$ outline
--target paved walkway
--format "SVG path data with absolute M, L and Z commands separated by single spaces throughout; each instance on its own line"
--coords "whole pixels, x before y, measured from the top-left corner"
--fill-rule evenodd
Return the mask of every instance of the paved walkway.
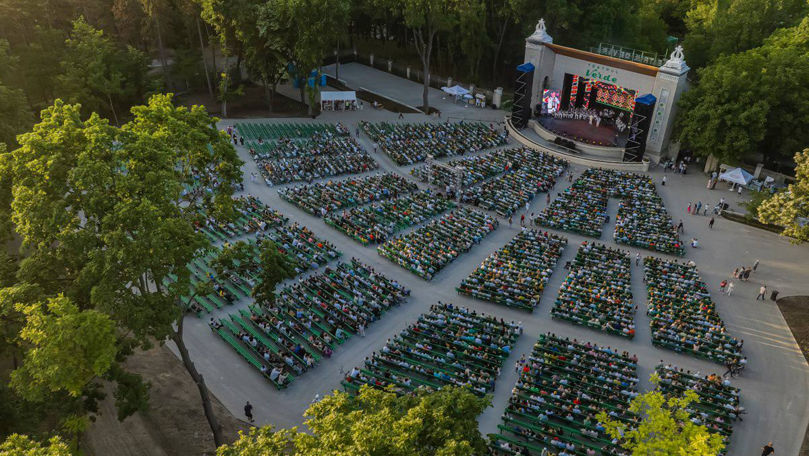
M 413 290 L 407 302 L 385 314 L 381 320 L 370 325 L 364 338 L 354 337 L 313 370 L 298 378 L 289 389 L 278 392 L 209 329 L 205 319 L 190 317 L 186 320 L 186 341 L 198 369 L 203 374 L 211 391 L 235 415 L 241 418 L 244 401 L 251 400 L 257 423 L 286 427 L 303 424 L 302 414 L 311 402 L 339 387 L 345 372 L 358 365 L 389 338 L 405 328 L 437 301 L 451 302 L 514 321 L 521 321 L 525 329 L 498 379 L 492 407 L 480 416 L 480 430 L 485 434 L 495 431 L 517 376 L 513 365 L 522 353 L 529 353 L 539 334 L 549 332 L 607 345 L 638 354 L 641 386 L 645 391 L 654 366 L 661 360 L 704 373 L 723 372 L 722 366 L 653 347 L 645 311 L 646 297 L 642 267 L 632 264 L 632 293 L 639 310 L 636 316 L 637 335 L 632 341 L 550 319 L 550 309 L 566 273 L 562 265 L 574 257 L 579 243 L 588 238 L 560 231 L 569 240 L 536 311 L 532 314 L 457 295 L 453 288 L 487 256 L 518 234 L 519 222 L 510 228 L 504 219 L 498 229 L 427 282 L 379 256 L 374 247 L 364 247 L 314 217 L 280 199 L 275 188 L 250 182 L 249 175 L 258 169 L 244 148 L 237 148 L 244 162 L 246 192 L 255 195 L 272 207 L 312 229 L 316 235 L 331 240 L 348 261 L 353 256 Z M 738 196 L 725 190 L 706 190 L 706 178 L 693 167 L 691 175 L 668 174 L 668 184 L 658 189 L 675 221 L 682 218 L 685 225 L 684 241 L 697 236 L 702 247 L 688 250 L 685 258 L 695 260 L 704 280 L 714 288 L 736 268 L 760 258 L 761 264 L 748 283 L 738 282 L 732 298 L 714 291 L 713 298 L 732 335 L 745 339 L 744 352 L 750 361 L 742 377 L 732 381 L 742 390 L 742 405 L 749 411 L 742 422 L 736 423 L 729 455 L 755 454 L 766 441 L 773 440 L 780 455 L 797 455 L 809 418 L 809 368 L 774 302 L 753 300 L 761 283 L 780 291 L 782 296 L 807 293 L 809 246 L 793 246 L 780 236 L 718 218 L 713 230 L 708 230 L 708 217 L 686 215 L 687 202 L 701 200 L 712 207 L 722 195 L 730 198 L 731 207 L 737 206 Z M 357 120 L 396 120 L 397 115 L 382 111 L 367 111 L 323 114 L 316 121 L 340 121 L 354 130 Z M 386 155 L 379 153 L 375 156 L 383 169 L 407 174 L 409 167 L 397 167 Z M 545 206 L 545 195 L 539 195 L 531 204 L 530 212 L 537 212 Z M 611 223 L 604 228 L 601 241 L 614 246 Z M 611 199 L 607 209 L 614 224 L 618 201 Z M 351 64 L 341 67 L 341 78 L 351 79 Z M 649 256 L 649 251 L 621 246 L 634 258 L 636 252 Z M 468 108 L 468 113 L 497 113 L 502 120 L 503 112 Z M 428 120 L 424 115 L 411 114 L 404 121 Z M 276 119 L 272 122 L 312 122 L 308 119 Z M 663 174 L 659 167 L 650 172 L 658 183 Z M 552 191 L 554 196 L 568 185 L 565 179 Z M 368 87 L 385 78 L 372 77 L 362 85 Z M 370 152 L 371 141 L 363 135 L 360 141 Z M 584 167 L 571 167 L 575 176 L 584 171 Z M 231 312 L 247 304 L 243 301 L 227 311 Z M 404 87 L 413 83 L 398 78 Z M 221 121 L 220 128 L 233 122 Z

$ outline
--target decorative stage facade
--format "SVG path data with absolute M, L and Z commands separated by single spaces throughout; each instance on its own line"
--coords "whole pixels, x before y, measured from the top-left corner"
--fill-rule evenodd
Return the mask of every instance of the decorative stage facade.
M 622 150 L 626 161 L 639 161 L 644 152 L 659 159 L 666 156 L 678 100 L 687 87 L 687 76 L 689 69 L 683 57 L 682 47 L 678 45 L 664 65 L 657 67 L 553 44 L 553 39 L 548 34 L 544 22 L 541 18 L 534 33 L 526 39 L 524 66 L 529 64 L 533 67 L 532 78 L 524 92 L 530 97 L 531 117 L 538 123 L 533 126 L 541 136 L 553 135 L 573 141 L 583 150 L 616 148 Z

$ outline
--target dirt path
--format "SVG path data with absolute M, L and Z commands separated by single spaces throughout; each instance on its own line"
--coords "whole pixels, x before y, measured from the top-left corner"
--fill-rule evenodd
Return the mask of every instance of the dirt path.
M 108 398 L 101 404 L 99 417 L 87 433 L 84 444 L 88 455 L 104 456 L 108 455 L 129 456 L 194 456 L 215 454 L 213 439 L 201 408 L 197 389 L 180 363 L 165 347 L 158 347 L 148 351 L 136 353 L 127 360 L 126 364 L 129 369 L 142 375 L 152 385 L 150 395 L 150 409 L 145 413 L 138 413 L 121 422 L 117 420 L 111 388 L 107 388 Z M 231 415 L 220 402 L 213 397 L 215 413 L 224 427 L 224 434 L 227 441 L 234 441 L 239 431 L 248 429 L 247 424 Z

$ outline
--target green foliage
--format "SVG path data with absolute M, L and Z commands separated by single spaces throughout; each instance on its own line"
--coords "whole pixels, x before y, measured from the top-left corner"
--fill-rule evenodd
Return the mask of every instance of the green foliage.
M 766 162 L 790 157 L 793 151 L 809 144 L 809 130 L 803 127 L 809 122 L 809 50 L 809 17 L 799 25 L 776 33 L 760 47 L 737 54 L 721 57 L 714 63 L 699 71 L 699 84 L 684 94 L 680 102 L 682 110 L 678 117 L 679 139 L 701 156 L 715 155 L 722 162 L 733 163 L 763 155 Z
M 490 398 L 480 398 L 464 388 L 449 387 L 430 393 L 423 391 L 413 395 L 399 396 L 391 392 L 381 391 L 364 385 L 357 396 L 353 397 L 346 393 L 337 392 L 312 405 L 306 412 L 308 426 L 312 433 L 298 433 L 296 429 L 275 431 L 270 427 L 252 431 L 247 435 L 241 434 L 236 443 L 218 448 L 217 456 L 288 454 L 298 456 L 347 455 L 352 454 L 395 456 L 468 456 L 486 453 L 486 442 L 479 433 L 476 418 L 490 403 Z
M 10 86 L 11 81 L 15 79 L 17 74 L 20 70 L 19 65 L 19 58 L 10 54 L 8 41 L 0 38 L 0 144 L 4 143 L 12 147 L 16 146 L 16 135 L 33 123 L 33 116 L 29 108 L 27 99 L 23 90 Z
M 258 279 L 252 293 L 257 302 L 264 303 L 273 303 L 275 299 L 274 291 L 277 285 L 287 279 L 292 278 L 296 275 L 295 264 L 285 255 L 280 252 L 276 244 L 266 239 L 261 243 L 257 262 L 253 245 L 243 241 L 224 246 L 214 262 L 213 266 L 219 275 L 234 272 L 242 276 L 249 272 L 257 272 Z
M 115 43 L 104 35 L 103 31 L 92 27 L 82 17 L 75 21 L 69 38 L 66 42 L 66 52 L 62 61 L 64 72 L 59 78 L 62 95 L 71 102 L 82 102 L 85 114 L 94 113 L 111 114 L 118 124 L 116 106 L 124 100 L 142 97 L 146 91 L 146 76 L 148 63 L 145 55 L 133 48 L 119 49 Z
M 39 400 L 52 392 L 65 391 L 75 397 L 81 395 L 89 382 L 107 372 L 114 362 L 116 353 L 116 338 L 113 323 L 108 316 L 94 310 L 81 310 L 67 298 L 61 296 L 48 300 L 46 305 L 39 303 L 23 307 L 26 320 L 19 337 L 31 347 L 26 353 L 22 366 L 12 372 L 11 385 L 28 400 Z
M 758 208 L 758 215 L 761 222 L 774 224 L 785 227 L 783 235 L 792 237 L 792 242 L 799 243 L 809 241 L 809 206 L 809 149 L 805 149 L 795 155 L 796 169 L 796 180 L 794 184 L 789 185 L 786 190 L 775 194 L 761 204 Z
M 753 220 L 757 218 L 758 214 L 758 209 L 764 201 L 766 201 L 772 194 L 768 191 L 751 191 L 750 194 L 750 199 L 740 204 L 747 210 L 747 214 L 744 215 L 747 220 Z
M 623 422 L 612 419 L 603 411 L 597 417 L 602 423 L 611 437 L 619 439 L 622 447 L 631 452 L 632 456 L 643 456 L 655 454 L 678 456 L 713 456 L 721 453 L 724 447 L 721 435 L 710 433 L 705 426 L 697 425 L 690 421 L 689 406 L 698 400 L 698 396 L 694 391 L 688 390 L 683 397 L 666 397 L 658 391 L 654 390 L 638 396 L 632 400 L 629 410 L 640 417 L 638 425 L 630 428 Z M 656 374 L 651 380 L 656 384 Z
M 50 439 L 46 444 L 42 445 L 25 435 L 13 434 L 0 444 L 0 456 L 71 456 L 72 454 L 67 445 L 57 437 Z

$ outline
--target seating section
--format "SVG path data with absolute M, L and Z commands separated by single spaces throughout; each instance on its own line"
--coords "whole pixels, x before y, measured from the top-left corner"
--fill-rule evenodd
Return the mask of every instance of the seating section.
M 263 230 L 269 227 L 283 225 L 289 220 L 278 211 L 270 208 L 252 195 L 236 197 L 235 209 L 239 215 L 231 222 L 221 221 L 204 213 L 200 213 L 200 218 L 195 224 L 196 230 L 202 232 L 213 242 L 219 242 L 253 233 L 258 230 Z
M 632 425 L 634 416 L 628 411 L 630 400 L 637 395 L 637 357 L 611 348 L 558 337 L 552 334 L 542 334 L 521 373 L 502 418 L 503 424 L 499 425 L 499 434 L 490 434 L 490 450 L 493 455 L 541 456 L 545 447 L 551 454 L 584 455 L 627 455 L 606 432 L 596 416 L 603 411 L 613 419 Z
M 431 280 L 435 274 L 460 255 L 468 251 L 484 237 L 497 228 L 498 222 L 495 218 L 478 211 L 462 207 L 453 211 L 413 232 L 392 239 L 378 247 L 378 253 L 426 280 Z
M 447 165 L 453 167 L 465 167 L 463 187 L 469 187 L 489 178 L 496 176 L 504 172 L 508 164 L 506 157 L 506 152 L 513 149 L 505 149 L 470 157 L 465 157 L 448 161 Z M 456 185 L 455 176 L 445 167 L 422 165 L 413 168 L 410 173 L 422 182 L 431 184 L 443 188 Z
M 616 242 L 677 255 L 684 255 L 684 250 L 676 229 L 650 177 L 642 174 L 598 169 L 589 169 L 578 178 L 574 184 L 554 200 L 552 204 L 541 212 L 535 222 L 541 225 L 598 238 L 607 219 L 607 198 L 612 197 L 620 199 L 614 236 Z
M 624 337 L 633 338 L 635 333 L 634 316 L 635 310 L 632 303 L 630 268 L 632 263 L 627 252 L 610 248 L 602 244 L 584 241 L 580 246 L 576 256 L 571 265 L 569 274 L 563 283 L 552 311 L 552 317 Z
M 318 134 L 327 133 L 333 135 L 345 136 L 350 134 L 350 131 L 340 123 L 335 124 L 323 123 L 287 123 L 253 122 L 239 122 L 235 124 L 238 134 L 248 142 L 261 142 L 286 138 L 306 138 Z
M 699 425 L 704 425 L 710 431 L 721 435 L 726 445 L 729 443 L 733 428 L 733 424 L 745 410 L 740 406 L 740 390 L 730 385 L 730 382 L 715 374 L 702 377 L 689 371 L 670 365 L 661 365 L 656 366 L 656 373 L 660 379 L 658 386 L 659 390 L 666 396 L 682 397 L 688 389 L 694 391 L 699 395 L 699 401 L 692 404 L 689 410 L 692 422 Z
M 280 251 L 295 263 L 295 271 L 299 274 L 311 269 L 315 269 L 326 264 L 331 261 L 338 258 L 341 254 L 334 245 L 327 241 L 315 237 L 310 229 L 297 223 L 287 226 L 282 226 L 274 229 L 261 232 L 256 236 L 259 243 L 266 239 L 274 242 Z
M 428 190 L 406 195 L 393 200 L 385 200 L 365 207 L 348 209 L 339 214 L 333 213 L 326 216 L 325 222 L 364 245 L 371 243 L 383 243 L 392 235 L 411 226 L 420 224 L 435 216 L 455 207 L 454 203 L 440 196 L 436 196 Z
M 279 195 L 285 200 L 311 214 L 325 217 L 329 213 L 376 201 L 393 198 L 417 190 L 417 185 L 409 182 L 403 177 L 393 173 L 386 173 L 370 176 L 295 186 L 277 190 Z
M 361 121 L 360 125 L 364 132 L 378 145 L 379 149 L 385 153 L 399 165 L 408 165 L 423 161 L 431 154 L 436 157 L 452 156 L 467 152 L 474 152 L 506 144 L 506 136 L 503 130 L 497 129 L 493 126 L 477 122 L 453 122 L 435 123 L 431 122 L 412 124 L 382 122 L 378 123 L 372 123 Z
M 522 231 L 505 246 L 486 258 L 483 262 L 470 276 L 463 280 L 457 289 L 459 293 L 480 299 L 531 311 L 539 304 L 542 293 L 567 242 L 566 238 L 540 231 L 529 229 Z
M 384 312 L 404 301 L 410 292 L 395 281 L 377 273 L 370 267 L 352 258 L 351 263 L 338 263 L 335 268 L 327 267 L 322 274 L 311 276 L 279 292 L 275 302 L 256 305 L 211 322 L 211 328 L 269 380 L 277 389 L 285 388 L 298 377 L 313 368 L 324 357 L 328 358 L 338 346 L 382 316 Z
M 350 136 L 336 136 L 329 132 L 322 132 L 304 140 L 296 140 L 286 139 L 250 145 L 250 154 L 257 165 L 264 181 L 269 185 L 317 179 L 327 177 L 365 172 L 379 168 L 374 159 Z
M 504 154 L 508 160 L 507 170 L 504 175 L 464 191 L 463 200 L 481 208 L 494 211 L 500 216 L 507 217 L 518 211 L 539 192 L 547 192 L 555 185 L 556 179 L 567 167 L 567 163 L 550 155 L 528 149 L 509 149 Z
M 609 196 L 608 187 L 609 171 L 594 169 L 588 169 L 569 187 L 538 215 L 534 222 L 540 225 L 592 237 L 600 238 L 602 227 L 606 220 L 607 201 Z
M 707 359 L 724 365 L 737 364 L 742 361 L 742 342 L 730 336 L 712 301 L 706 284 L 702 281 L 696 268 L 692 265 L 681 264 L 650 256 L 644 258 L 645 278 L 648 294 L 648 314 L 651 318 L 652 343 L 657 346 Z
M 666 210 L 662 200 L 657 193 L 651 177 L 639 174 L 623 173 L 623 177 L 620 181 L 624 186 L 613 184 L 613 196 L 621 198 L 618 209 L 614 234 L 614 238 L 616 242 L 675 255 L 685 255 L 685 250 L 680 239 L 675 225 Z
M 366 358 L 364 364 L 351 370 L 342 383 L 346 391 L 356 393 L 362 384 L 382 389 L 391 387 L 399 393 L 408 393 L 420 388 L 436 390 L 446 385 L 467 386 L 476 394 L 483 395 L 492 392 L 503 363 L 508 356 L 522 330 L 514 322 L 506 323 L 501 319 L 452 305 L 439 303 L 431 307 L 430 312 L 421 315 L 416 323 L 409 326 L 398 335 L 388 340 L 385 346 L 379 351 Z

